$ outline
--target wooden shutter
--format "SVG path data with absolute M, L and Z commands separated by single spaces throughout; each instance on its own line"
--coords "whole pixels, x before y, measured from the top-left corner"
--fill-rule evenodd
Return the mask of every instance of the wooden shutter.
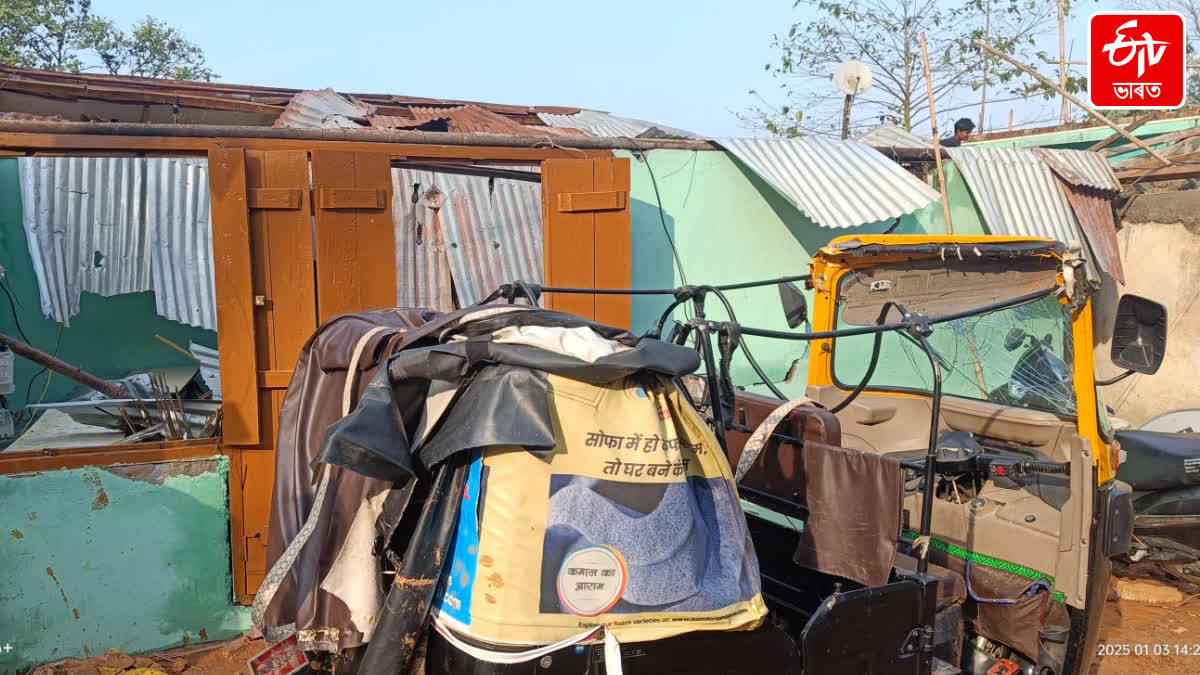
M 230 501 L 235 590 L 240 601 L 248 601 L 266 573 L 266 546 L 274 472 L 278 414 L 299 353 L 317 325 L 307 151 L 211 150 L 210 167 L 218 307 L 218 335 L 225 421 L 223 441 L 230 457 Z
M 629 206 L 630 178 L 629 160 L 624 158 L 545 160 L 542 165 L 543 211 L 544 286 L 607 288 L 629 288 L 631 284 L 631 226 Z M 580 315 L 605 324 L 628 328 L 631 320 L 630 296 L 607 295 L 547 294 L 546 307 Z
M 319 315 L 322 321 L 337 314 L 396 305 L 396 247 L 391 208 L 392 185 L 389 153 L 317 150 L 313 152 L 313 181 L 316 192 L 316 267 Z

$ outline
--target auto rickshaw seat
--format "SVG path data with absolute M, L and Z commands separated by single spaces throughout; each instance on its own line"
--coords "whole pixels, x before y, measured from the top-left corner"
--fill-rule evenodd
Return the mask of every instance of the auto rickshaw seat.
M 758 459 L 738 484 L 783 499 L 792 500 L 799 491 L 797 483 L 804 480 L 803 457 L 800 445 L 778 439 L 780 435 L 828 446 L 841 446 L 841 426 L 837 418 L 827 410 L 813 406 L 801 406 L 792 410 L 776 429 L 777 436 L 768 439 Z M 737 466 L 744 446 L 751 433 L 782 403 L 777 399 L 748 393 L 739 392 L 735 406 L 733 420 L 737 427 L 727 431 L 730 466 Z

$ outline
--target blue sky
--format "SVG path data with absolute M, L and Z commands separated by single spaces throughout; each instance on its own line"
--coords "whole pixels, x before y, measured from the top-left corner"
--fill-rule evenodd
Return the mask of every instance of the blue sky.
M 557 105 L 593 108 L 667 124 L 711 136 L 754 135 L 734 114 L 754 104 L 751 88 L 772 95 L 778 85 L 762 67 L 777 56 L 770 46 L 772 33 L 785 31 L 800 15 L 789 0 L 649 0 L 561 1 L 351 2 L 203 0 L 183 3 L 151 3 L 144 0 L 93 0 L 94 11 L 127 26 L 149 13 L 182 29 L 187 37 L 205 48 L 210 64 L 225 82 L 462 99 L 526 105 Z M 1007 123 L 1008 107 L 1016 106 L 1017 118 L 1053 123 L 1057 105 L 1040 101 L 996 106 L 989 116 L 996 124 Z M 1072 29 L 1078 35 L 1073 58 L 1083 57 L 1082 30 Z M 1096 8 L 1116 6 L 1116 1 L 1104 0 Z M 1058 48 L 1052 40 L 1044 48 L 1053 54 Z
M 150 3 L 143 0 L 93 0 L 94 11 L 127 25 L 148 13 L 183 29 L 188 38 L 205 48 L 211 66 L 226 82 L 462 99 L 526 105 L 558 105 L 595 108 L 717 136 L 748 134 L 731 111 L 750 106 L 749 89 L 774 86 L 763 67 L 772 57 L 771 32 L 786 29 L 794 13 L 789 0 L 663 2 L 659 0 L 607 0 L 589 3 L 564 1 L 350 2 L 204 0 L 182 3 Z

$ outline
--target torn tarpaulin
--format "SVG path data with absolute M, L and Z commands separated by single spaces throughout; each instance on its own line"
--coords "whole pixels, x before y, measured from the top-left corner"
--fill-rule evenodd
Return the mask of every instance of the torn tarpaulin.
M 689 373 L 699 367 L 699 355 L 691 349 L 655 340 L 629 337 L 634 346 L 590 361 L 565 351 L 554 351 L 550 342 L 535 346 L 533 331 L 526 331 L 526 344 L 476 338 L 402 352 L 391 359 L 386 369 L 377 373 L 353 413 L 329 428 L 318 461 L 354 471 L 376 479 L 396 481 L 415 475 L 414 465 L 432 466 L 457 452 L 477 447 L 516 445 L 534 451 L 554 448 L 546 373 L 595 384 L 615 381 L 643 370 L 673 377 Z M 439 422 L 425 425 L 432 430 L 418 448 L 411 447 L 407 429 L 420 418 L 432 382 L 450 383 L 458 388 L 453 395 L 456 402 Z M 493 316 L 484 320 L 491 331 L 515 326 L 564 328 L 581 324 L 579 318 L 546 310 L 527 310 Z M 598 326 L 592 336 L 601 341 L 600 332 L 611 333 L 611 328 Z M 463 330 L 472 323 L 466 317 L 458 330 Z M 485 363 L 490 366 L 482 372 L 478 367 Z

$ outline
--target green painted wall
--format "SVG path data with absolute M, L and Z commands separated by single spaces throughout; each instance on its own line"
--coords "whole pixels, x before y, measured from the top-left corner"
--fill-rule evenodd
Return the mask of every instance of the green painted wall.
M 12 651 L 0 651 L 0 673 L 15 672 L 39 663 L 98 654 L 112 646 L 130 654 L 232 637 L 248 629 L 248 608 L 233 606 L 228 527 L 228 459 L 216 458 L 98 469 L 94 468 L 0 476 L 0 501 L 3 526 L 0 539 L 0 643 L 11 643 Z
M 188 358 L 154 339 L 156 333 L 186 347 L 190 340 L 215 349 L 217 333 L 179 323 L 157 315 L 153 293 L 148 292 L 105 297 L 85 292 L 81 298 L 80 313 L 71 319 L 71 327 L 60 329 L 60 325 L 41 314 L 38 286 L 23 227 L 17 159 L 0 157 L 0 265 L 6 270 L 3 282 L 13 294 L 20 325 L 34 347 L 53 353 L 57 342 L 59 358 L 105 378 L 117 378 L 137 370 L 194 364 Z M 25 405 L 30 379 L 41 367 L 17 357 L 15 377 L 16 390 L 8 399 L 8 406 L 15 412 Z M 55 374 L 43 396 L 45 401 L 64 400 L 78 385 Z M 7 298 L 0 291 L 0 332 L 21 339 Z M 42 397 L 47 377 L 43 374 L 33 385 L 30 398 L 35 401 Z
M 1076 129 L 991 140 L 972 142 L 970 147 L 1050 147 L 1062 149 L 1078 149 L 1083 150 L 1108 137 L 1113 133 L 1107 126 Z M 1131 133 L 1136 137 L 1148 141 L 1152 147 L 1158 146 L 1151 139 L 1156 136 L 1192 128 L 1200 125 L 1200 117 L 1185 117 L 1148 122 Z M 1109 147 L 1130 147 L 1133 151 L 1113 157 L 1109 161 L 1116 161 L 1144 154 L 1141 150 L 1135 148 L 1124 139 Z
M 888 221 L 847 229 L 821 228 L 729 153 L 709 151 L 654 150 L 631 160 L 633 288 L 669 288 L 685 283 L 725 284 L 807 273 L 812 252 L 840 235 L 882 233 L 894 224 Z M 770 379 L 789 395 L 803 394 L 807 372 L 807 343 L 746 337 L 748 345 Z M 740 324 L 787 331 L 775 286 L 728 292 Z M 961 176 L 950 166 L 947 179 L 956 234 L 987 233 Z M 920 211 L 903 217 L 895 233 L 945 233 L 945 225 L 940 202 L 934 202 Z M 640 332 L 652 327 L 671 299 L 655 296 L 633 297 L 633 329 Z M 743 357 L 735 357 L 733 376 L 736 383 L 757 391 L 758 378 Z M 664 229 L 664 223 L 683 261 L 683 276 L 676 268 Z M 717 320 L 727 318 L 715 297 L 709 300 L 706 315 Z

